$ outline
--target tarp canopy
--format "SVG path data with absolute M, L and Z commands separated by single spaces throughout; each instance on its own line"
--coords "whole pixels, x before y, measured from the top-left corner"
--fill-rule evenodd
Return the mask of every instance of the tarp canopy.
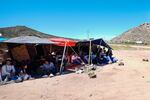
M 21 36 L 19 37 L 11 38 L 5 41 L 2 42 L 7 43 L 11 43 L 24 44 L 58 44 L 55 42 L 53 42 L 47 39 L 41 38 L 34 36 Z
M 60 67 L 60 75 L 62 73 L 63 65 L 64 61 L 63 63 L 64 60 L 66 49 L 67 46 L 72 47 L 72 46 L 76 46 L 77 41 L 73 40 L 73 39 L 59 38 L 49 38 L 50 42 L 51 41 L 59 43 L 55 45 L 59 46 L 63 46 L 64 47 L 63 54 Z
M 61 38 L 49 38 L 50 42 L 51 41 L 59 43 L 55 45 L 59 46 L 75 46 L 77 42 L 77 41 L 71 39 Z
M 92 45 L 93 44 L 100 45 L 106 47 L 110 49 L 113 49 L 101 38 L 99 39 L 91 40 Z M 87 40 L 83 40 L 85 41 L 79 41 L 82 43 L 89 43 L 91 41 Z

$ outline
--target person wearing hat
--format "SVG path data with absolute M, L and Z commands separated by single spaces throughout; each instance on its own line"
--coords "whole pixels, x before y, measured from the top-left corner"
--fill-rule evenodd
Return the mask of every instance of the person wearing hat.
M 7 81 L 11 80 L 12 77 L 15 76 L 15 69 L 13 64 L 12 66 L 12 63 L 10 59 L 7 59 L 6 62 L 6 64 L 2 66 L 2 80 L 8 79 L 7 80 Z

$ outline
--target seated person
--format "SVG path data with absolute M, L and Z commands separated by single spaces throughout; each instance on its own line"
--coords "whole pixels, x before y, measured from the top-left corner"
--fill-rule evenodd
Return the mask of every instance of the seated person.
M 102 51 L 100 54 L 102 60 L 102 64 L 108 64 L 109 62 L 109 60 L 107 58 L 106 51 L 104 47 Z
M 71 58 L 71 62 L 74 64 L 81 65 L 82 64 L 82 60 L 81 59 L 77 54 L 73 54 Z
M 95 54 L 92 52 L 90 56 L 90 63 L 94 63 L 95 65 L 96 61 L 96 54 Z M 89 62 L 89 55 L 85 55 L 84 57 L 84 61 L 86 62 L 87 65 Z
M 28 68 L 27 64 L 26 64 L 22 66 L 22 69 L 19 74 L 19 77 L 23 79 L 23 80 L 27 80 L 31 78 L 31 74 L 30 76 L 27 69 Z
M 13 66 L 11 60 L 6 60 L 6 65 L 5 63 L 2 67 L 2 80 L 9 79 L 5 81 L 9 81 L 13 79 L 14 76 L 15 78 L 15 71 L 14 64 Z
M 83 59 L 86 64 L 88 64 L 89 55 L 87 54 L 83 56 Z
M 51 62 L 49 63 L 46 59 L 43 64 L 43 65 L 40 66 L 40 68 L 41 68 L 44 75 L 48 75 L 52 74 L 55 75 L 56 74 L 56 70 L 54 65 L 53 62 Z
M 109 64 L 110 63 L 114 63 L 118 61 L 115 57 L 111 57 L 113 56 L 113 54 L 111 49 L 108 49 L 107 53 L 106 51 L 106 56 Z
M 102 64 L 107 64 L 108 62 L 106 55 L 106 51 L 104 47 L 103 50 L 101 47 L 100 50 L 98 52 L 96 56 L 97 64 L 100 65 L 98 64 L 102 65 L 100 64 L 104 65 Z

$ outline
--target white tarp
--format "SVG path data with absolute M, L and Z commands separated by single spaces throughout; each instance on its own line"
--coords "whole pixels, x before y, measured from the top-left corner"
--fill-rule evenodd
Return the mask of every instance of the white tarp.
M 19 37 L 11 38 L 5 41 L 2 42 L 7 43 L 11 43 L 24 44 L 57 44 L 57 42 L 53 42 L 49 40 L 44 38 L 40 38 L 35 36 L 21 36 Z

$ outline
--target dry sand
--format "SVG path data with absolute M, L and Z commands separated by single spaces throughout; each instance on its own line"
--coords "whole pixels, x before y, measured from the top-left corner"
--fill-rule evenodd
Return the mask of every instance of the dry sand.
M 146 58 L 150 59 L 150 51 L 146 50 L 121 50 L 119 51 L 114 51 L 114 55 L 120 60 L 122 59 L 125 64 L 125 66 L 118 66 L 118 64 L 111 64 L 103 67 L 98 70 L 97 71 L 97 78 L 93 79 L 89 79 L 88 75 L 86 74 L 74 74 L 76 73 L 65 75 L 59 76 L 51 78 L 46 78 L 34 80 L 26 81 L 22 83 L 9 84 L 7 85 L 0 86 L 0 100 L 150 100 L 150 62 L 143 62 L 141 59 Z

